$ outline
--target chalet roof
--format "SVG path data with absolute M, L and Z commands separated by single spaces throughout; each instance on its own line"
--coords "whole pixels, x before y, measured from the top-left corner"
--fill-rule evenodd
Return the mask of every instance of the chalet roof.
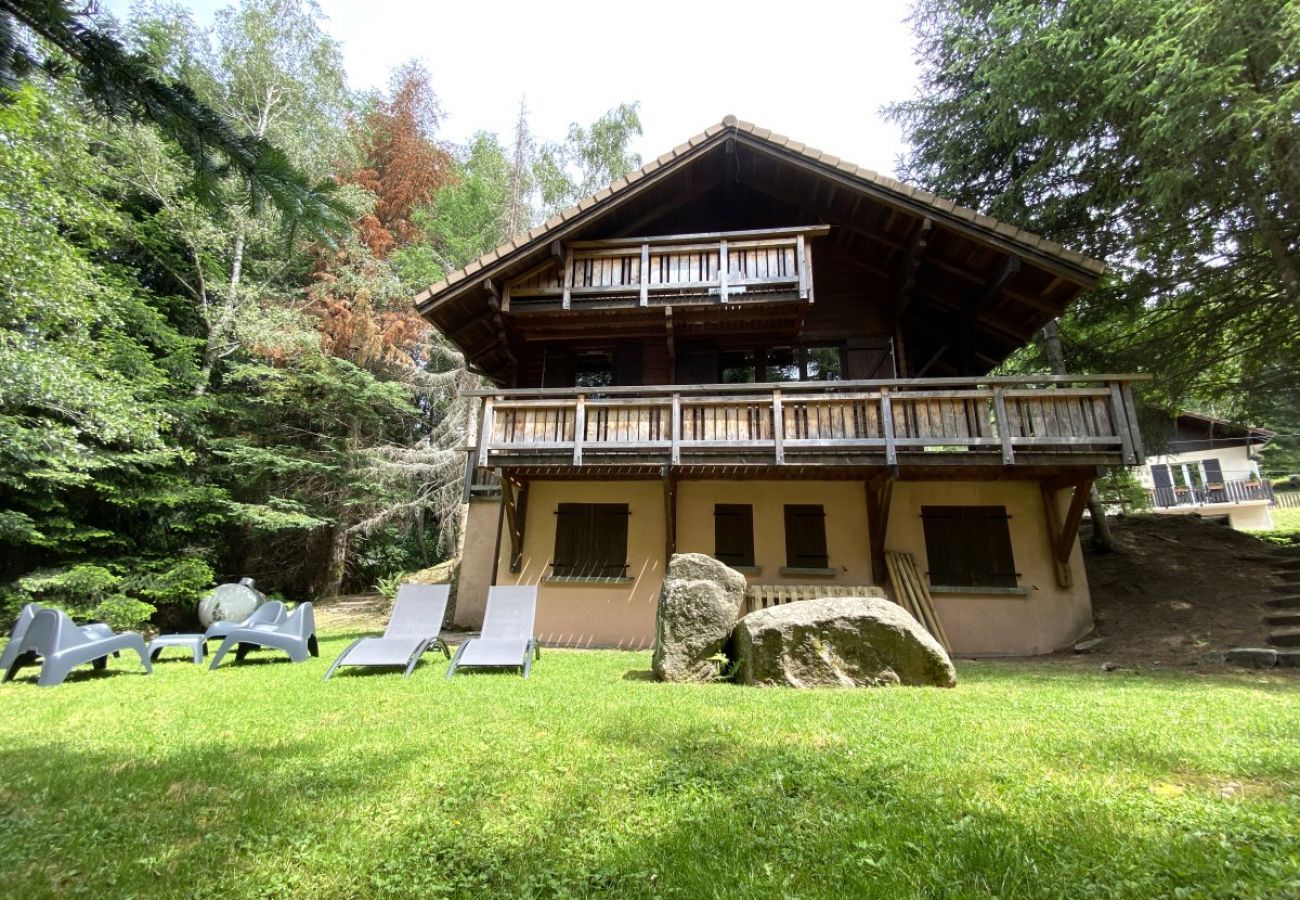
M 1193 411 L 1184 411 L 1175 417 L 1179 426 L 1204 429 L 1209 433 L 1231 438 L 1240 438 L 1249 443 L 1268 443 L 1277 433 L 1269 429 L 1247 425 L 1207 414 Z
M 1035 284 L 1036 296 L 1028 298 L 1026 309 L 1031 309 L 1013 329 L 1007 329 L 987 356 L 1001 359 L 1025 341 L 1029 333 L 1059 313 L 1075 296 L 1093 285 L 1106 268 L 1103 263 L 1031 233 L 748 122 L 728 116 L 682 144 L 525 233 L 519 235 L 419 293 L 413 300 L 421 313 L 456 342 L 478 368 L 500 380 L 505 357 L 488 345 L 493 339 L 468 323 L 495 320 L 499 329 L 504 328 L 499 315 L 492 310 L 485 288 L 490 280 L 497 284 L 531 266 L 557 242 L 600 236 L 601 224 L 616 210 L 636 211 L 660 188 L 691 175 L 684 170 L 723 148 L 744 147 L 779 165 L 798 170 L 800 179 L 811 179 L 827 187 L 820 193 L 864 198 L 873 209 L 886 209 L 901 222 L 919 225 L 925 220 L 963 243 L 971 260 L 981 247 L 984 258 L 969 263 L 967 274 L 977 281 L 993 281 L 987 270 L 989 251 L 1024 262 L 1040 278 Z M 474 342 L 458 340 L 453 333 L 474 330 Z M 962 263 L 949 260 L 949 270 Z

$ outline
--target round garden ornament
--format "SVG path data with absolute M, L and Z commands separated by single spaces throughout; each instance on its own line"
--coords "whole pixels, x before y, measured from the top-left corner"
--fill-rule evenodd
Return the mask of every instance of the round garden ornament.
M 219 585 L 200 600 L 198 607 L 198 615 L 203 627 L 207 628 L 216 621 L 241 621 L 251 615 L 264 600 L 264 596 L 251 587 L 241 584 L 231 583 Z

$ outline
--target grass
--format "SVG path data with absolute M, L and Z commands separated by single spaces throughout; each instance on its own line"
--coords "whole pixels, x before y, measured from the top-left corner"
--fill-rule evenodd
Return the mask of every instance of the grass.
M 1293 535 L 1300 540 L 1300 507 L 1288 508 L 1276 507 L 1271 510 L 1273 521 L 1272 533 Z
M 8 896 L 373 896 L 890 897 L 1275 897 L 1300 895 L 1300 690 L 1279 675 L 1183 676 L 1068 671 L 1039 664 L 964 663 L 959 688 L 803 692 L 728 686 L 663 686 L 647 681 L 648 653 L 546 651 L 529 681 L 498 673 L 443 679 L 446 663 L 432 655 L 408 681 L 394 675 L 346 675 L 322 684 L 323 669 L 353 634 L 324 634 L 321 660 L 251 663 L 211 672 L 186 662 L 162 662 L 150 678 L 124 659 L 54 689 L 38 689 L 29 677 L 0 687 L 0 883 Z

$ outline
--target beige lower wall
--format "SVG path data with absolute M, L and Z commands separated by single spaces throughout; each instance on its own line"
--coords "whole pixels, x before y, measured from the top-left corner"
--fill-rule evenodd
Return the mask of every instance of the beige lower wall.
M 457 627 L 476 630 L 482 625 L 487 593 L 494 580 L 498 534 L 502 513 L 502 503 L 498 500 L 475 499 L 470 502 L 466 514 L 464 540 L 457 580 L 456 601 L 453 622 Z
M 654 481 L 608 482 L 531 482 L 521 572 L 509 573 L 508 537 L 502 534 L 495 583 L 539 585 L 538 636 L 548 644 L 642 648 L 653 644 L 655 609 L 665 567 L 665 508 L 662 482 Z M 1074 583 L 1070 590 L 1057 587 L 1038 484 L 1033 482 L 991 481 L 987 482 L 899 482 L 894 486 L 886 548 L 915 554 L 919 571 L 928 572 L 920 513 L 923 505 L 1006 505 L 1009 514 L 1014 557 L 1025 594 L 938 594 L 934 601 L 957 656 L 1028 655 L 1049 652 L 1069 644 L 1091 628 L 1091 607 L 1081 551 L 1076 541 L 1071 560 Z M 754 507 L 756 574 L 746 575 L 751 583 L 809 583 L 870 584 L 884 581 L 871 575 L 865 492 L 861 482 L 757 481 L 683 481 L 677 488 L 677 549 L 682 552 L 713 553 L 713 503 L 751 503 Z M 621 502 L 629 504 L 628 554 L 629 584 L 547 583 L 555 536 L 556 510 L 560 502 Z M 829 563 L 836 576 L 782 576 L 785 549 L 783 505 L 787 503 L 818 503 L 825 506 Z M 1068 492 L 1059 496 L 1062 517 L 1068 504 Z M 472 520 L 466 543 L 475 538 Z
M 1151 513 L 1156 515 L 1187 516 L 1195 516 L 1209 518 L 1227 517 L 1231 527 L 1236 530 L 1271 530 L 1274 526 L 1269 502 L 1264 500 L 1235 503 L 1223 503 L 1192 505 L 1184 505 L 1151 509 Z
M 923 505 L 1001 505 L 1007 508 L 1015 565 L 1020 574 L 1019 585 L 1029 591 L 1023 595 L 989 594 L 935 594 L 935 608 L 951 641 L 954 655 L 967 656 L 1042 654 L 1067 646 L 1092 628 L 1092 612 L 1081 549 L 1076 539 L 1071 556 L 1073 587 L 1063 590 L 1057 584 L 1045 522 L 1040 487 L 1034 482 L 994 481 L 986 482 L 898 482 L 894 487 L 886 549 L 912 552 L 922 575 L 928 571 L 921 511 Z M 1057 497 L 1063 518 L 1068 502 L 1068 491 Z
M 606 482 L 531 482 L 529 486 L 521 572 L 509 572 L 508 536 L 503 535 L 497 570 L 497 584 L 538 584 L 537 636 L 545 643 L 572 646 L 600 646 L 643 648 L 653 645 L 656 604 L 665 569 L 665 508 L 662 483 L 656 481 Z M 621 585 L 546 582 L 554 548 L 557 508 L 560 503 L 625 503 L 629 504 L 628 541 L 629 584 Z

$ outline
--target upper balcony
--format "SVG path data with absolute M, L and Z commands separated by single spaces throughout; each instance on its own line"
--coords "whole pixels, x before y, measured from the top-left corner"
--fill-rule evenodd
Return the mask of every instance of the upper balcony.
M 600 467 L 849 466 L 932 466 L 1133 465 L 1142 462 L 1143 452 L 1130 385 L 1141 377 L 1107 375 L 929 379 L 607 388 L 484 390 L 473 458 L 479 468 L 585 469 L 594 476 Z
M 811 239 L 828 233 L 829 226 L 806 227 L 674 235 L 655 237 L 575 241 L 540 265 L 504 284 L 503 311 L 518 312 L 579 308 L 600 309 L 673 305 L 720 304 L 759 300 L 813 300 Z

